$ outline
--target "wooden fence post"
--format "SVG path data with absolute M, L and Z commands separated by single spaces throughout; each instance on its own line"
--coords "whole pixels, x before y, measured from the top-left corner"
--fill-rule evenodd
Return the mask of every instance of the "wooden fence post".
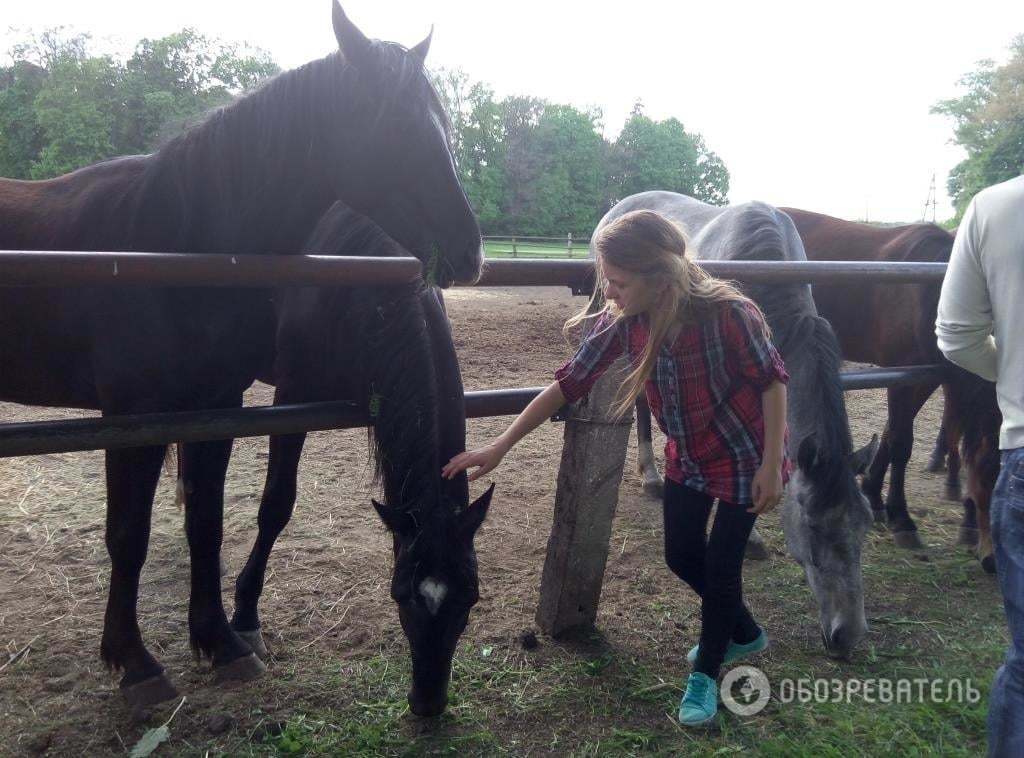
M 608 552 L 612 521 L 616 508 L 633 413 L 618 421 L 611 420 L 611 407 L 628 365 L 624 358 L 614 363 L 592 389 L 588 397 L 573 405 L 565 423 L 563 450 L 557 484 L 553 522 L 542 577 L 536 621 L 541 630 L 552 636 L 558 636 L 572 628 L 592 625 L 596 618 Z
M 517 253 L 516 238 L 512 236 L 512 257 L 515 258 L 517 257 Z
M 570 231 L 567 235 L 567 257 L 572 258 L 573 249 L 572 248 L 572 234 Z

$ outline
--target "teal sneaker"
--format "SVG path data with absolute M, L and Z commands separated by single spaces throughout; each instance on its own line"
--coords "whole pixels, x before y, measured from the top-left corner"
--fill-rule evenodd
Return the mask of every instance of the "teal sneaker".
M 758 637 L 749 643 L 739 644 L 731 641 L 726 651 L 723 661 L 723 665 L 731 663 L 739 659 L 765 650 L 768 646 L 768 639 L 763 629 L 762 629 Z M 694 665 L 697 659 L 699 652 L 699 645 L 695 645 L 687 654 L 687 659 L 690 664 Z
M 717 683 L 705 674 L 698 672 L 693 672 L 688 677 L 686 690 L 679 706 L 678 719 L 683 726 L 702 726 L 709 725 L 716 718 L 718 703 Z

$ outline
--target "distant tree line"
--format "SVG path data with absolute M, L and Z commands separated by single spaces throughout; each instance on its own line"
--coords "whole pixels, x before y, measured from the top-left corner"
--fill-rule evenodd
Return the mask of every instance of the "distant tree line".
M 233 96 L 280 70 L 265 52 L 211 40 L 195 30 L 188 28 L 158 40 L 141 39 L 127 60 L 91 53 L 88 35 L 68 35 L 59 29 L 32 36 L 8 51 L 12 64 L 0 68 L 0 176 L 37 179 L 51 177 L 114 156 L 149 152 L 207 110 L 230 100 Z
M 645 115 L 642 104 L 637 102 L 617 139 L 610 143 L 602 134 L 601 112 L 526 96 L 510 96 L 499 100 L 488 85 L 473 81 L 461 70 L 439 70 L 434 81 L 453 121 L 456 158 L 460 174 L 486 234 L 562 235 L 566 233 L 589 234 L 605 211 L 621 198 L 642 190 L 659 189 L 681 192 L 715 204 L 726 203 L 730 176 L 722 160 L 707 147 L 701 135 L 688 132 L 676 118 L 656 121 Z
M 687 132 L 677 119 L 654 121 L 638 102 L 617 139 L 611 142 L 603 137 L 600 110 L 584 110 L 527 96 L 496 98 L 492 89 L 457 70 L 441 70 L 431 74 L 453 122 L 453 145 L 459 171 L 485 234 L 588 235 L 605 211 L 621 197 L 647 189 L 673 189 L 721 205 L 727 198 L 730 177 L 722 160 L 708 148 L 700 135 Z M 223 104 L 280 70 L 266 52 L 212 39 L 189 27 L 162 39 L 141 39 L 127 58 L 95 53 L 90 37 L 57 29 L 30 35 L 7 51 L 10 63 L 0 67 L 0 177 L 35 179 L 52 177 L 113 156 L 151 152 L 210 109 Z

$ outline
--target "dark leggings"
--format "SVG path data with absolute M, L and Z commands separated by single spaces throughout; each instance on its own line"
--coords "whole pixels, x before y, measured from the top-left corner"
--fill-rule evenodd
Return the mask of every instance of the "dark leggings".
M 702 625 L 699 642 L 700 650 L 694 669 L 713 679 L 717 677 L 730 639 L 738 643 L 751 643 L 760 633 L 760 629 L 742 600 L 742 568 L 746 544 L 757 514 L 747 513 L 748 507 L 720 502 L 711 530 L 710 538 L 706 538 L 706 527 L 714 499 L 710 496 L 666 479 L 663 504 L 666 563 L 673 572 L 693 588 L 702 599 L 701 613 Z

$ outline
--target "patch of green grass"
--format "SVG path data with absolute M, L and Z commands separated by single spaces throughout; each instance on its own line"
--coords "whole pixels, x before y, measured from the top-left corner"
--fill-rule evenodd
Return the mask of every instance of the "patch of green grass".
M 484 242 L 485 256 L 489 258 L 562 258 L 585 259 L 588 255 L 588 248 L 584 245 L 572 245 L 571 256 L 566 244 L 549 243 L 517 242 L 514 254 L 510 241 L 495 241 L 489 240 Z

